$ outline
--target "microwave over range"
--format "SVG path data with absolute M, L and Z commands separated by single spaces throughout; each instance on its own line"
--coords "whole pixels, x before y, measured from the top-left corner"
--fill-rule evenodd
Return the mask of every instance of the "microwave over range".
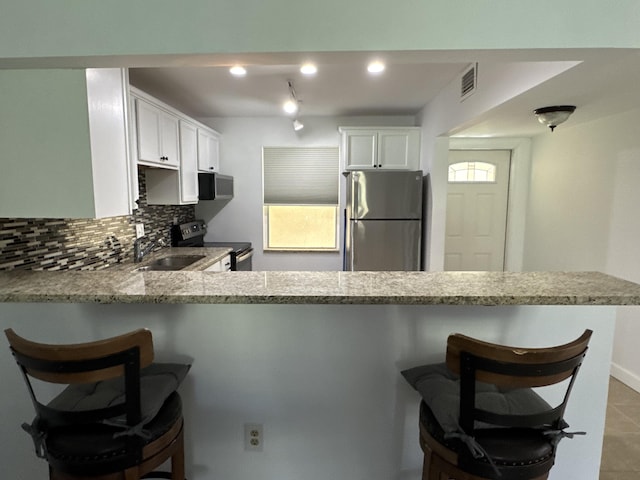
M 234 192 L 234 180 L 232 176 L 223 175 L 216 173 L 198 173 L 199 193 L 199 200 L 228 200 L 233 198 Z

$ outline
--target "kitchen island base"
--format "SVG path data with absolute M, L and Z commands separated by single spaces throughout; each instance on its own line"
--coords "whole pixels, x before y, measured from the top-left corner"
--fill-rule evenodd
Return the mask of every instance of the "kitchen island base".
M 291 305 L 0 303 L 0 325 L 36 341 L 68 343 L 95 340 L 143 327 L 153 330 L 157 361 L 193 361 L 193 366 L 181 389 L 184 404 L 187 477 L 202 480 L 244 480 L 248 478 L 324 480 L 328 478 L 384 480 L 421 478 L 422 456 L 418 443 L 418 394 L 405 383 L 399 372 L 406 367 L 443 360 L 448 334 L 455 332 L 506 345 L 549 346 L 572 340 L 589 327 L 594 332 L 587 356 L 577 379 L 566 414 L 571 431 L 586 431 L 588 435 L 562 440 L 550 479 L 573 478 L 596 480 L 599 472 L 616 306 L 495 306 Z M 24 386 L 7 347 L 0 365 L 4 393 L 0 399 L 2 458 L 6 478 L 46 478 L 46 462 L 34 462 L 31 439 L 19 426 L 32 420 L 32 406 L 23 400 Z M 263 452 L 244 450 L 244 424 L 263 424 Z

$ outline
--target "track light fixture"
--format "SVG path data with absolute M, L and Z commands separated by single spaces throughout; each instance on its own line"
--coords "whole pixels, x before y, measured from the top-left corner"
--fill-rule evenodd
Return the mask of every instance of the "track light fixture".
M 576 108 L 575 106 L 567 105 L 563 105 L 559 106 L 552 106 L 535 109 L 534 113 L 537 117 L 539 122 L 549 127 L 552 132 L 553 132 L 556 126 L 566 121 Z
M 298 100 L 292 80 L 288 80 L 287 83 L 290 98 L 283 104 L 284 111 L 288 114 L 297 114 L 299 111 L 299 107 L 301 102 Z M 296 116 L 293 120 L 293 127 L 295 131 L 299 131 L 303 129 L 304 125 L 300 122 Z
M 288 80 L 287 82 L 289 93 L 289 98 L 283 105 L 283 110 L 289 114 L 293 114 L 297 112 L 299 108 L 299 102 L 297 98 L 293 84 L 292 80 Z

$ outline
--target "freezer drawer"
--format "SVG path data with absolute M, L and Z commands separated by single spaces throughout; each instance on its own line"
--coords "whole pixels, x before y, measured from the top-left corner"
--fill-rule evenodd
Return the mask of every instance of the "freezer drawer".
M 418 271 L 420 266 L 421 224 L 420 220 L 351 220 L 347 226 L 346 251 L 345 265 L 346 270 L 359 271 Z

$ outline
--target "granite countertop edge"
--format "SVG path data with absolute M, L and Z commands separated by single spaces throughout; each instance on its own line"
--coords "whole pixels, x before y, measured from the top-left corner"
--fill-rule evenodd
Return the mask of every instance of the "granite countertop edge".
M 556 305 L 640 305 L 640 285 L 598 272 L 318 272 L 206 272 L 195 268 L 169 272 L 138 272 L 135 266 L 122 266 L 99 271 L 41 272 L 27 271 L 0 272 L 0 302 L 29 303 L 61 303 L 138 304 L 149 303 L 184 304 L 305 304 L 340 305 L 475 305 L 479 306 Z M 226 255 L 225 251 L 212 253 L 198 268 L 203 269 Z

